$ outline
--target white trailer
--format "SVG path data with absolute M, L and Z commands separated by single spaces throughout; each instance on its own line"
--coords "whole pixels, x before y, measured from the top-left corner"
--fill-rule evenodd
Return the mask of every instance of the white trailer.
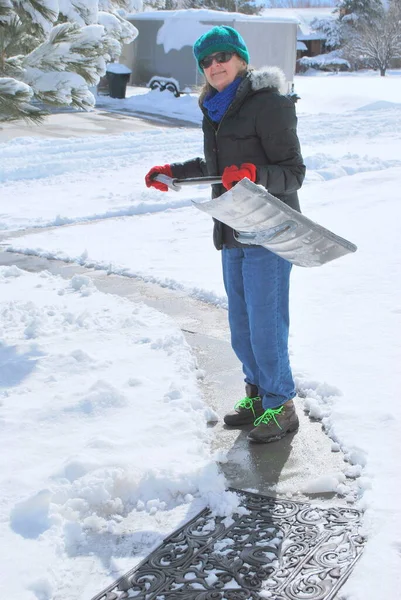
M 198 68 L 192 52 L 192 46 L 198 37 L 217 25 L 229 25 L 238 31 L 243 37 L 249 49 L 251 66 L 258 68 L 267 65 L 280 67 L 285 74 L 288 84 L 288 93 L 291 89 L 295 72 L 297 41 L 297 20 L 292 18 L 262 17 L 216 11 L 191 9 L 175 11 L 157 11 L 131 14 L 127 18 L 138 28 L 139 34 L 134 43 L 124 47 L 120 61 L 132 70 L 130 83 L 134 85 L 147 85 L 153 87 L 163 86 L 178 94 L 190 91 L 203 84 L 204 79 Z

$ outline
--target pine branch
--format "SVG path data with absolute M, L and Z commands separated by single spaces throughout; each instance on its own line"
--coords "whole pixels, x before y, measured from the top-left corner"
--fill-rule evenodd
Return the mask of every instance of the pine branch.
M 2 64 L 2 68 L 0 70 L 0 77 L 11 77 L 20 80 L 23 78 L 24 70 L 22 66 L 22 62 L 23 56 L 15 56 L 8 59 L 5 59 Z
M 94 107 L 94 97 L 88 90 L 83 81 L 74 73 L 59 74 L 56 89 L 49 89 L 47 90 L 38 88 L 35 92 L 35 97 L 45 104 L 57 107 L 70 106 L 73 108 L 81 110 L 88 110 Z M 39 80 L 39 86 L 43 85 L 43 82 Z
M 98 14 L 98 9 L 97 2 L 95 3 L 91 2 L 89 6 L 87 0 L 69 0 L 69 3 L 61 3 L 58 23 L 68 21 L 76 23 L 80 26 L 90 25 L 97 22 Z M 64 15 L 63 10 L 67 10 Z
M 24 68 L 34 68 L 46 71 L 60 71 L 65 70 L 66 63 L 68 62 L 68 54 L 69 48 L 61 45 L 71 44 L 76 39 L 80 32 L 79 26 L 72 23 L 66 23 L 55 26 L 52 30 L 48 40 L 41 44 L 26 56 L 24 57 L 23 62 Z
M 72 100 L 71 104 L 74 108 L 82 110 L 88 110 L 93 108 L 93 103 L 92 99 L 89 101 L 87 93 L 83 94 L 81 90 L 77 88 L 73 88 L 71 92 L 72 96 Z
M 33 92 L 29 86 L 18 81 L 12 78 L 0 78 L 0 122 L 13 121 L 22 119 L 29 122 L 40 123 L 47 113 L 31 104 Z
M 76 5 L 78 4 L 73 3 L 74 8 L 84 24 L 86 25 L 90 25 L 93 21 L 92 22 L 91 14 L 88 8 L 81 5 Z
M 49 35 L 48 43 L 55 45 L 63 43 L 72 42 L 78 34 L 80 30 L 79 26 L 77 24 L 67 22 L 53 27 Z
M 128 44 L 136 38 L 138 34 L 138 30 L 133 25 L 116 13 L 110 14 L 101 13 L 99 15 L 99 23 L 105 28 L 106 34 L 103 39 L 104 49 L 111 59 L 116 59 L 121 53 L 123 44 Z
M 103 73 L 103 69 L 98 65 L 94 65 L 92 60 L 90 64 L 84 60 L 77 61 L 69 63 L 65 71 L 75 73 L 83 78 L 86 83 L 92 86 L 97 84 L 102 73 Z
M 38 44 L 38 39 L 30 33 L 30 26 L 23 22 L 15 15 L 8 20 L 7 24 L 0 24 L 0 75 L 7 74 L 5 64 L 7 61 L 7 57 L 13 57 L 28 53 Z
M 139 32 L 115 11 L 117 5 L 128 8 L 134 0 L 101 0 L 102 7 L 107 4 L 108 14 L 98 12 L 98 4 L 90 2 L 89 8 L 86 0 L 70 0 L 74 10 L 65 9 L 66 14 L 59 14 L 49 8 L 58 4 L 52 0 L 0 0 L 0 9 L 7 12 L 7 18 L 0 22 L 0 79 L 2 83 L 0 112 L 2 120 L 24 118 L 39 122 L 45 113 L 36 106 L 33 99 L 54 106 L 70 106 L 80 109 L 87 109 L 95 103 L 87 85 L 95 85 L 105 72 L 106 63 L 120 54 L 122 44 L 130 42 Z M 56 17 L 60 21 L 54 26 Z M 83 21 L 91 24 L 82 26 Z M 12 14 L 10 18 L 10 3 Z
M 99 9 L 103 11 L 114 11 L 115 8 L 119 8 L 127 10 L 130 10 L 130 0 L 99 0 Z
M 32 21 L 38 24 L 43 29 L 40 17 L 49 24 L 53 23 L 57 20 L 58 13 L 47 7 L 43 1 L 44 0 L 12 0 L 16 14 L 19 16 L 22 21 Z
M 7 19 L 12 16 L 12 7 L 11 0 L 0 0 L 0 21 L 6 20 Z

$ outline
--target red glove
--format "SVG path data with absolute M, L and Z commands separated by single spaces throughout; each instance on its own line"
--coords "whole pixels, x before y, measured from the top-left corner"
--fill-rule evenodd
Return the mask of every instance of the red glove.
M 145 177 L 145 181 L 148 188 L 153 187 L 163 192 L 167 192 L 169 188 L 166 184 L 159 182 L 154 179 L 157 175 L 162 174 L 172 178 L 173 176 L 170 165 L 168 164 L 162 166 L 155 166 L 149 171 Z
M 257 170 L 255 165 L 251 163 L 244 163 L 238 168 L 237 166 L 233 165 L 225 168 L 222 175 L 222 183 L 224 187 L 228 190 L 232 188 L 234 184 L 244 178 L 248 178 L 251 182 L 256 182 Z

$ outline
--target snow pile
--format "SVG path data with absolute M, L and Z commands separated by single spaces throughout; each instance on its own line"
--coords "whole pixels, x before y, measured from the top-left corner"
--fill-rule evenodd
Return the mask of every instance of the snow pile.
M 307 56 L 303 57 L 298 60 L 299 65 L 301 66 L 303 70 L 310 69 L 319 69 L 325 71 L 332 71 L 347 70 L 351 68 L 350 63 L 345 59 L 340 56 L 338 51 L 332 51 L 332 52 L 311 57 Z
M 184 94 L 178 97 L 168 90 L 153 89 L 144 94 L 134 95 L 124 99 L 115 99 L 105 96 L 98 96 L 96 106 L 103 109 L 120 112 L 133 112 L 150 114 L 155 115 L 167 115 L 174 118 L 183 120 L 200 125 L 203 116 L 198 103 L 198 96 L 195 94 Z M 160 81 L 164 78 L 156 78 Z
M 150 308 L 98 292 L 87 277 L 77 275 L 68 282 L 44 272 L 39 275 L 29 274 L 14 267 L 0 267 L 2 294 L 0 308 L 0 391 L 2 446 L 10 451 L 0 454 L 2 499 L 0 524 L 2 577 L 7 589 L 14 589 L 16 598 L 31 598 L 27 589 L 41 590 L 42 597 L 51 597 L 51 589 L 62 597 L 90 597 L 107 580 L 99 558 L 113 547 L 114 563 L 110 571 L 132 567 L 131 551 L 139 556 L 160 542 L 161 527 L 166 533 L 208 502 L 219 514 L 230 514 L 239 501 L 233 494 L 224 492 L 224 484 L 210 453 L 207 420 L 216 418 L 201 400 L 197 386 L 197 367 L 182 334 L 168 317 Z M 84 571 L 76 578 L 65 577 L 77 555 L 85 556 L 87 572 L 99 572 L 88 584 Z

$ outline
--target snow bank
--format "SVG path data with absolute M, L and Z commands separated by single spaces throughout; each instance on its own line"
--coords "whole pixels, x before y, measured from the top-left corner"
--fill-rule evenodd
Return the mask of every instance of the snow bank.
M 44 272 L 39 275 L 26 273 L 15 267 L 1 268 L 0 335 L 0 393 L 2 446 L 8 450 L 0 455 L 2 501 L 0 512 L 2 583 L 16 600 L 32 598 L 30 589 L 40 598 L 50 598 L 55 591 L 62 598 L 90 597 L 110 580 L 161 541 L 161 537 L 208 502 L 221 514 L 230 514 L 237 504 L 236 496 L 224 491 L 224 479 L 218 472 L 210 451 L 207 421 L 216 417 L 202 402 L 197 385 L 198 372 L 195 361 L 181 333 L 169 318 L 147 307 L 98 292 L 87 277 L 77 275 L 68 282 Z M 114 557 L 110 566 L 103 558 L 108 553 Z
M 107 110 L 126 112 L 140 112 L 155 115 L 163 115 L 197 124 L 201 123 L 203 116 L 198 103 L 198 96 L 195 94 L 186 94 L 176 97 L 169 90 L 160 91 L 160 89 L 154 89 L 144 94 L 134 95 L 124 99 L 115 99 L 105 96 L 99 96 L 97 102 L 97 106 Z M 166 80 L 163 78 L 153 78 L 161 81 Z M 174 81 L 170 78 L 169 81 Z M 179 89 L 179 84 L 176 88 Z

